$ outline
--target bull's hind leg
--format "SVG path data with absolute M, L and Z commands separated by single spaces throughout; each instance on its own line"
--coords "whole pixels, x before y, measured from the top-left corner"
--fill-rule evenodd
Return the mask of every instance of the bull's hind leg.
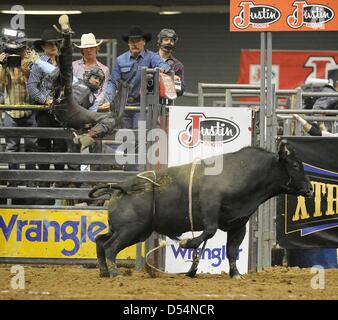
M 108 267 L 107 266 L 105 256 L 104 243 L 106 243 L 109 239 L 113 239 L 114 238 L 113 234 L 110 230 L 108 233 L 99 235 L 95 238 L 96 246 L 96 250 L 100 275 L 102 277 L 109 277 Z
M 203 242 L 213 237 L 216 232 L 218 228 L 217 225 L 210 225 L 206 227 L 200 236 L 190 239 L 185 239 L 180 242 L 180 246 L 183 248 L 188 248 L 197 249 L 201 244 Z
M 183 248 L 191 248 L 195 249 L 199 247 L 201 243 L 209 239 L 214 236 L 218 228 L 218 220 L 217 215 L 219 211 L 219 201 L 215 201 L 215 204 L 209 204 L 212 202 L 207 199 L 204 199 L 201 210 L 203 218 L 204 229 L 201 235 L 197 237 L 190 239 L 185 239 L 180 242 L 180 246 Z
M 244 277 L 239 273 L 236 264 L 237 257 L 239 253 L 239 247 L 243 240 L 246 232 L 246 226 L 245 224 L 241 226 L 228 231 L 227 234 L 227 247 L 226 245 L 227 252 L 227 256 L 229 261 L 230 271 L 230 276 L 231 278 L 240 279 Z
M 104 244 L 106 261 L 107 266 L 110 277 L 114 277 L 118 275 L 118 271 L 116 263 L 116 257 L 118 253 L 127 247 L 135 244 L 146 239 L 148 237 L 149 237 L 152 231 L 150 230 L 142 230 L 134 228 L 129 226 L 123 230 L 119 230 L 118 236 L 112 241 L 109 240 Z

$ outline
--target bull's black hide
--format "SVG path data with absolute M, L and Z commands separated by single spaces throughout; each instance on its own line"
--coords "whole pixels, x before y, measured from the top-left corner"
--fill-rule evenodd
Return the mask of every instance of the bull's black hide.
M 260 204 L 274 196 L 284 193 L 307 196 L 311 194 L 312 188 L 310 183 L 304 172 L 302 163 L 296 156 L 293 148 L 284 141 L 280 143 L 278 155 L 259 148 L 251 147 L 244 148 L 237 152 L 223 155 L 216 158 L 223 166 L 220 175 L 205 175 L 206 166 L 204 162 L 196 166 L 193 179 L 192 206 L 194 231 L 203 231 L 201 235 L 195 238 L 184 241 L 180 245 L 189 248 L 196 248 L 203 242 L 210 238 L 220 229 L 227 232 L 227 254 L 230 265 L 230 277 L 240 277 L 236 264 L 236 258 L 239 246 L 245 236 L 245 226 L 249 218 L 257 209 Z M 109 204 L 109 233 L 96 237 L 97 255 L 101 276 L 117 276 L 116 255 L 123 249 L 138 242 L 146 240 L 153 231 L 172 238 L 176 238 L 183 233 L 191 230 L 191 223 L 189 217 L 189 179 L 192 165 L 188 164 L 159 171 L 155 180 L 159 186 L 136 176 L 131 178 L 120 184 L 103 186 L 95 188 L 90 192 L 90 196 L 95 198 L 107 193 L 112 194 Z

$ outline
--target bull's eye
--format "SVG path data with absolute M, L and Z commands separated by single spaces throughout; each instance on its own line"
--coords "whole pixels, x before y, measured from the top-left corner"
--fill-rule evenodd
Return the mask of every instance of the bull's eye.
M 292 165 L 294 169 L 299 170 L 300 167 L 298 163 L 293 163 L 293 165 Z

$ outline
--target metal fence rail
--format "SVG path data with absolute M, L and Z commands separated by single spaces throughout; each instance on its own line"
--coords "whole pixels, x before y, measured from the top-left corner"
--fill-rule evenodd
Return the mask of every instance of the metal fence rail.
M 276 116 L 278 120 L 282 122 L 283 132 L 284 135 L 296 135 L 298 136 L 306 134 L 302 129 L 302 125 L 291 116 L 294 114 L 302 114 L 304 119 L 308 121 L 319 121 L 329 123 L 331 123 L 331 128 L 333 133 L 337 132 L 335 124 L 338 120 L 338 110 L 312 110 L 298 109 L 299 105 L 297 109 L 281 110 L 276 110 Z
M 61 128 L 27 127 L 0 127 L 0 137 L 30 137 L 45 138 L 47 137 L 53 139 L 53 138 L 66 139 L 73 139 L 74 135 L 70 129 Z M 138 139 L 139 135 L 137 130 L 127 129 L 119 129 L 120 135 L 124 136 L 128 135 L 128 139 L 132 139 L 129 141 L 133 141 L 133 138 Z M 115 139 L 116 132 L 111 134 L 104 137 L 104 140 L 111 139 Z M 127 135 L 127 132 L 132 133 Z
M 24 182 L 22 181 L 33 182 L 45 181 L 52 182 L 65 182 L 63 183 L 72 182 L 78 183 L 87 182 L 95 183 L 104 182 L 108 183 L 113 182 L 119 182 L 123 181 L 128 177 L 136 173 L 132 171 L 128 172 L 120 171 L 122 172 L 114 171 L 72 171 L 70 170 L 66 172 L 64 170 L 60 171 L 56 170 L 1 170 L 1 179 L 8 181 L 17 181 Z M 18 193 L 19 198 L 21 190 Z M 3 197 L 2 193 L 0 197 Z M 39 194 L 36 196 L 40 196 Z
M 53 153 L 52 160 L 50 153 L 26 152 L 17 152 L 13 153 L 5 152 L 0 152 L 0 163 L 8 163 L 45 164 L 49 164 L 52 162 L 54 164 L 80 164 L 84 165 L 91 164 L 98 164 L 113 165 L 121 163 L 124 157 L 124 155 L 112 153 Z M 128 155 L 134 157 L 137 163 L 138 161 L 138 155 L 129 153 Z M 3 174 L 3 171 L 0 172 Z
M 208 97 L 213 97 L 213 98 L 217 97 L 221 97 L 225 98 L 226 94 L 225 90 L 227 89 L 259 89 L 260 87 L 256 85 L 242 84 L 222 84 L 202 83 L 198 83 L 198 106 L 205 106 L 205 98 Z M 224 90 L 222 93 L 206 93 L 205 89 L 221 90 L 220 89 Z

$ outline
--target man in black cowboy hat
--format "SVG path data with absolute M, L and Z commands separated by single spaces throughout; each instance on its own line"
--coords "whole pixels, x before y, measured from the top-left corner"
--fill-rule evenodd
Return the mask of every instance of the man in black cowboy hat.
M 41 35 L 41 39 L 34 41 L 33 45 L 36 50 L 42 52 L 46 51 L 45 50 L 45 46 L 47 45 L 51 45 L 51 46 L 55 45 L 57 48 L 59 47 L 62 40 L 62 39 L 57 32 L 52 29 L 45 29 Z
M 45 80 L 45 72 L 42 70 L 45 68 L 52 70 L 53 66 L 57 66 L 58 64 L 59 47 L 62 40 L 58 33 L 51 29 L 47 29 L 42 32 L 41 39 L 34 41 L 33 45 L 36 51 L 42 52 L 40 57 L 32 66 L 29 78 L 27 84 L 27 88 L 28 92 L 31 97 L 36 103 L 45 104 L 51 104 L 53 95 L 53 85 L 51 81 L 47 82 Z M 50 65 L 48 68 L 48 64 Z
M 152 35 L 149 33 L 144 33 L 139 26 L 132 26 L 128 34 L 122 35 L 122 40 L 128 43 L 129 50 L 118 57 L 115 62 L 107 90 L 107 97 L 110 102 L 112 101 L 117 92 L 118 81 L 123 80 L 132 86 L 128 96 L 128 105 L 140 105 L 141 66 L 142 67 L 154 68 L 159 67 L 162 71 L 166 72 L 170 71 L 170 66 L 161 59 L 159 55 L 149 50 L 145 49 L 145 45 L 152 39 Z M 139 113 L 133 113 L 131 114 L 125 113 L 123 120 L 123 124 L 125 128 L 137 128 Z
M 62 38 L 57 32 L 51 29 L 47 29 L 42 32 L 41 38 L 33 43 L 34 48 L 38 51 L 43 52 L 39 60 L 35 62 L 32 66 L 27 85 L 27 90 L 32 99 L 38 104 L 47 105 L 51 105 L 53 101 L 54 91 L 54 83 L 48 76 L 47 78 L 44 71 L 43 71 L 41 63 L 44 62 L 43 67 L 51 70 L 58 65 L 58 61 L 59 49 Z M 39 152 L 63 152 L 67 151 L 67 145 L 65 139 L 46 139 L 38 138 L 37 144 Z M 45 110 L 39 110 L 36 115 L 37 127 L 59 127 L 61 126 L 50 112 Z M 39 164 L 38 166 L 40 170 L 49 170 L 50 166 L 49 164 Z M 58 170 L 64 170 L 64 165 L 60 164 L 56 164 L 55 167 Z

